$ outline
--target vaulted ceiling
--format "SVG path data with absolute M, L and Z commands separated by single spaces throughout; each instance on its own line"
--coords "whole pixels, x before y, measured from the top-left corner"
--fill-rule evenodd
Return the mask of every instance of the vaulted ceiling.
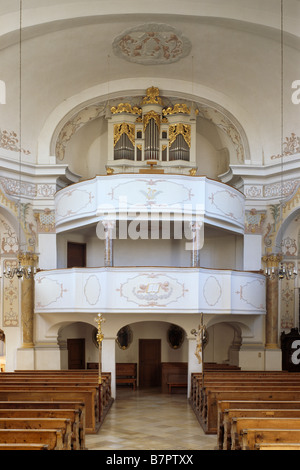
M 106 103 L 108 99 L 123 99 L 143 95 L 148 86 L 159 86 L 162 96 L 187 99 L 203 105 L 208 105 L 232 119 L 243 131 L 249 142 L 250 160 L 261 162 L 280 152 L 281 94 L 282 77 L 281 60 L 281 0 L 154 0 L 150 2 L 142 0 L 23 0 L 20 14 L 20 0 L 0 0 L 0 79 L 6 82 L 6 104 L 0 107 L 0 131 L 18 133 L 21 101 L 22 121 L 22 146 L 26 151 L 23 156 L 33 163 L 51 151 L 51 136 L 58 135 L 66 122 L 84 108 L 96 103 Z M 284 135 L 299 134 L 300 109 L 291 102 L 291 83 L 300 78 L 300 0 L 284 0 L 284 101 L 285 121 Z

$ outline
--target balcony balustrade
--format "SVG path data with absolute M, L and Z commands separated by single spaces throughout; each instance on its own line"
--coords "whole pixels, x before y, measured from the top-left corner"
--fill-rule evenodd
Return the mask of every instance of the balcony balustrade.
M 35 279 L 35 313 L 60 313 L 64 312 L 79 313 L 91 313 L 95 312 L 110 313 L 180 313 L 239 314 L 251 315 L 266 314 L 265 276 L 256 273 L 198 268 L 136 267 L 132 268 L 120 267 L 102 268 L 79 268 L 63 269 L 37 272 Z
M 179 220 L 194 219 L 198 217 L 205 223 L 241 234 L 244 233 L 245 198 L 243 194 L 226 184 L 203 177 L 196 177 L 180 175 L 146 174 L 118 174 L 116 175 L 98 176 L 90 180 L 80 182 L 58 191 L 55 197 L 56 219 L 56 232 L 58 233 L 96 223 L 106 218 L 114 220 L 134 218 L 134 214 L 139 214 L 139 218 L 164 219 L 173 218 Z

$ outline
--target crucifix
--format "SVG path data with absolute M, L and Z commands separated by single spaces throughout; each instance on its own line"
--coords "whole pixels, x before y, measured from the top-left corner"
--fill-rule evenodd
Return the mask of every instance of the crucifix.
M 100 386 L 102 383 L 102 342 L 104 338 L 104 336 L 102 332 L 102 322 L 105 322 L 105 319 L 103 318 L 101 313 L 99 313 L 96 320 L 98 325 L 98 329 L 96 338 L 97 340 L 99 351 L 99 369 L 98 382 Z
M 105 320 L 102 316 L 102 315 L 103 314 L 99 313 L 96 320 L 98 325 L 98 329 L 96 337 L 98 345 L 99 353 L 98 379 L 99 391 L 99 421 L 101 421 L 102 413 L 102 342 L 104 338 L 104 336 L 102 332 L 102 324 Z
M 197 344 L 195 354 L 198 360 L 199 364 L 203 363 L 202 364 L 202 384 L 204 381 L 204 356 L 203 358 L 204 352 L 204 346 L 203 348 L 204 341 L 206 337 L 207 330 L 203 320 L 203 313 L 201 313 L 200 318 L 200 323 L 197 330 L 194 329 L 190 332 L 196 336 L 196 340 Z

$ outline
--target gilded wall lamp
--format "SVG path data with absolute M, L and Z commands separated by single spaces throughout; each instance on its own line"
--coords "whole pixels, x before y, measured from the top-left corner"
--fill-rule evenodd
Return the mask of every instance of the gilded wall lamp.
M 36 272 L 36 267 L 26 263 L 22 266 L 22 261 L 27 259 L 31 259 L 32 261 L 36 261 L 37 257 L 34 253 L 30 253 L 26 254 L 21 252 L 21 206 L 22 188 L 21 175 L 22 171 L 21 164 L 22 140 L 22 17 L 23 11 L 22 4 L 22 0 L 20 0 L 19 7 L 19 13 L 20 11 L 19 20 L 19 190 L 18 209 L 19 243 L 18 266 L 13 268 L 9 267 L 3 270 L 3 276 L 9 279 L 13 279 L 15 276 L 19 279 L 28 279 L 32 277 Z
M 281 78 L 280 76 L 281 84 L 281 190 L 280 213 L 280 224 L 282 229 L 283 223 L 283 209 L 284 205 L 283 198 L 284 195 L 283 180 L 284 146 L 284 71 L 284 0 L 281 0 L 281 64 Z M 268 279 L 273 280 L 277 279 L 280 280 L 294 280 L 298 274 L 296 267 L 290 268 L 283 262 L 283 257 L 281 253 L 275 254 L 267 254 L 262 259 L 265 264 L 265 275 Z M 281 247 L 283 241 L 281 239 Z

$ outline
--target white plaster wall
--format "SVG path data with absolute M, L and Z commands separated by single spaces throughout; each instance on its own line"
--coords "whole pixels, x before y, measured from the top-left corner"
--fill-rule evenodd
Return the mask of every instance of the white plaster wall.
M 56 234 L 38 234 L 39 246 L 39 269 L 56 269 L 57 265 L 57 257 L 56 238 Z
M 251 271 L 258 271 L 261 269 L 262 261 L 261 263 L 262 255 L 262 236 L 260 235 L 250 234 L 252 235 L 245 234 L 244 239 L 244 269 Z
M 133 335 L 133 339 L 132 343 L 128 349 L 123 350 L 116 344 L 116 362 L 138 362 L 139 354 L 139 339 L 161 339 L 161 362 L 188 362 L 188 345 L 186 337 L 181 347 L 175 350 L 171 348 L 167 341 L 167 332 L 171 324 L 164 322 L 147 322 L 134 323 L 130 325 Z
M 242 269 L 243 265 L 242 255 L 243 245 L 242 237 L 224 233 L 224 235 L 220 235 L 215 237 L 205 236 L 204 241 L 204 245 L 200 253 L 200 267 L 220 269 Z
M 208 330 L 209 341 L 204 350 L 204 358 L 205 362 L 213 362 L 221 364 L 224 363 L 230 363 L 229 361 L 230 357 L 229 350 L 232 344 L 234 337 L 234 331 L 232 327 L 224 323 L 211 326 Z
M 17 364 L 17 350 L 21 345 L 21 328 L 17 327 L 11 327 L 7 328 L 0 328 L 4 331 L 5 335 L 5 371 L 10 372 L 15 371 Z
M 107 122 L 103 116 L 85 125 L 74 134 L 66 147 L 64 162 L 69 164 L 72 171 L 84 178 L 90 178 L 96 175 L 101 175 L 106 174 L 105 166 L 107 162 L 108 136 Z
M 176 240 L 172 239 L 168 240 L 159 240 L 151 239 L 149 234 L 149 239 L 141 239 L 133 240 L 129 238 L 125 240 L 117 239 L 113 241 L 113 252 L 114 266 L 155 266 L 188 267 L 191 265 L 191 251 L 186 248 L 186 239 Z M 204 245 L 200 253 L 200 263 L 201 267 L 220 269 L 243 269 L 243 237 L 219 232 L 219 236 L 204 236 Z M 67 265 L 67 245 L 68 241 L 83 243 L 87 243 L 87 267 L 98 267 L 104 265 L 104 241 L 95 236 L 85 236 L 79 232 L 73 232 L 57 235 L 57 268 L 65 268 Z M 93 235 L 96 229 L 92 228 L 90 232 Z

